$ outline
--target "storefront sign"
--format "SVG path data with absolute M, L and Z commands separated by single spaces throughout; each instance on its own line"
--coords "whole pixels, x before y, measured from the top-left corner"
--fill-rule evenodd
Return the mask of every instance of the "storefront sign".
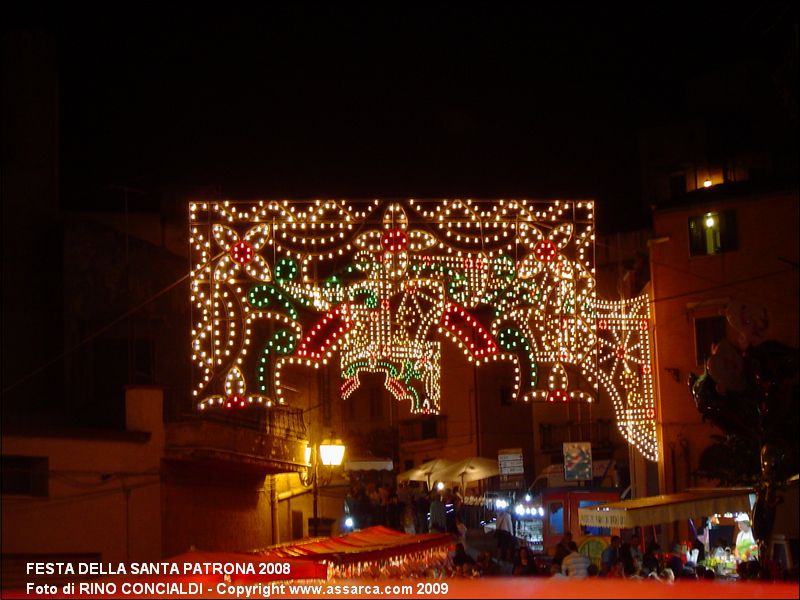
M 514 448 L 512 449 L 500 449 L 498 452 L 498 460 L 500 479 L 500 489 L 505 490 L 524 489 L 524 462 L 521 448 Z

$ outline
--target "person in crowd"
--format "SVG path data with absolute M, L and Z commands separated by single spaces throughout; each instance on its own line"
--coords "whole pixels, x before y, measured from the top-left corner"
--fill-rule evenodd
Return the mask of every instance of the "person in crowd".
M 373 526 L 371 504 L 366 491 L 362 485 L 359 485 L 356 491 L 355 500 L 355 523 L 357 528 L 361 529 Z
M 710 534 L 710 521 L 707 517 L 703 517 L 701 529 L 695 533 L 692 544 L 692 550 L 698 550 L 696 562 L 698 564 L 702 563 L 710 550 L 710 542 L 709 538 Z
M 561 569 L 563 559 L 570 553 L 569 544 L 572 540 L 572 532 L 567 531 L 557 545 L 556 545 L 553 557 L 553 563 L 560 571 Z
M 641 544 L 642 541 L 639 535 L 634 534 L 631 539 L 631 555 L 634 561 L 634 565 L 637 570 L 640 570 L 643 557 L 642 545 Z
M 345 509 L 345 514 L 352 518 L 356 527 L 362 527 L 363 523 L 358 522 L 359 520 L 357 517 L 358 513 L 357 500 L 358 491 L 356 486 L 352 485 L 348 491 L 344 501 Z
M 688 564 L 684 564 L 680 577 L 683 579 L 692 579 L 696 580 L 699 578 L 696 569 Z
M 457 541 L 465 545 L 466 548 L 467 536 L 467 528 L 459 516 L 456 516 L 455 521 L 456 525 L 455 525 Z
M 697 558 L 694 564 L 699 564 L 704 561 L 706 552 L 705 548 L 705 544 L 699 538 L 695 537 L 692 542 L 691 549 L 692 551 L 697 550 Z
M 619 562 L 619 549 L 621 545 L 621 539 L 618 535 L 611 536 L 610 544 L 603 551 L 601 555 L 601 565 L 600 572 L 604 575 L 608 573 L 612 568 L 615 565 Z
M 676 543 L 672 547 L 672 552 L 666 562 L 666 567 L 670 569 L 675 577 L 680 577 L 683 571 L 683 562 L 681 559 L 681 545 Z
M 404 532 L 402 520 L 404 507 L 399 501 L 398 495 L 393 493 L 389 498 L 386 510 L 387 520 L 387 526 L 398 531 Z
M 561 564 L 561 570 L 563 574 L 571 578 L 583 578 L 588 576 L 588 568 L 592 561 L 583 554 L 579 553 L 577 545 L 574 541 L 570 541 L 568 547 L 570 552 L 563 560 Z
M 378 487 L 379 497 L 379 508 L 381 524 L 393 528 L 391 522 L 390 524 L 391 513 L 393 509 L 391 506 L 391 499 L 394 493 L 390 485 L 385 484 Z
M 695 573 L 698 579 L 705 579 L 705 576 L 707 569 L 704 565 L 699 565 L 695 567 Z
M 592 563 L 588 566 L 587 572 L 589 577 L 597 577 L 599 574 L 600 570 L 596 564 Z
M 475 563 L 474 559 L 467 553 L 463 544 L 458 542 L 455 547 L 455 552 L 453 558 L 453 564 L 457 572 L 461 574 L 471 574 L 472 568 Z
M 623 566 L 625 576 L 629 577 L 638 574 L 641 566 L 642 555 L 640 547 L 640 537 L 636 534 L 632 534 L 628 540 L 620 546 L 619 555 L 619 559 Z
M 500 575 L 500 566 L 489 551 L 484 551 L 478 555 L 477 565 L 481 576 L 495 576 Z
M 388 484 L 384 484 L 379 487 L 378 491 L 380 500 L 380 504 L 384 506 L 388 504 L 390 499 L 393 492 L 392 487 Z
M 453 489 L 452 494 L 453 504 L 453 508 L 455 516 L 463 521 L 464 519 L 464 499 L 463 495 L 460 490 L 459 486 L 455 485 Z
M 533 576 L 538 574 L 538 570 L 533 557 L 530 553 L 528 548 L 522 545 L 518 550 L 512 571 L 512 575 L 517 576 Z
M 740 513 L 736 520 L 739 531 L 737 535 L 734 550 L 734 554 L 738 561 L 753 561 L 758 560 L 758 547 L 753 534 L 749 518 L 745 513 Z
M 643 575 L 648 575 L 652 573 L 658 573 L 663 569 L 661 549 L 659 544 L 655 542 L 650 542 L 644 555 L 642 561 L 642 566 L 641 570 Z
M 345 499 L 345 507 L 348 514 L 354 514 L 356 511 L 356 500 L 358 493 L 357 486 L 353 485 L 348 489 Z
M 425 493 L 420 493 L 415 502 L 414 511 L 414 521 L 416 533 L 428 533 L 428 516 L 430 501 L 428 497 Z
M 444 493 L 443 502 L 445 507 L 446 523 L 446 531 L 450 533 L 456 534 L 455 513 L 453 509 L 454 503 L 453 493 L 450 488 L 446 488 Z
M 435 491 L 431 493 L 431 499 L 429 507 L 430 519 L 429 528 L 431 532 L 442 533 L 446 532 L 447 529 L 445 506 L 439 493 Z
M 370 516 L 370 521 L 371 525 L 385 525 L 384 516 L 381 504 L 381 496 L 379 491 L 376 487 L 374 483 L 370 482 L 367 486 L 367 495 L 369 500 Z
M 496 528 L 496 532 L 498 543 L 498 549 L 499 559 L 505 561 L 511 561 L 513 556 L 514 542 L 513 525 L 510 513 L 506 510 L 502 509 L 497 513 Z
M 737 565 L 736 570 L 740 581 L 760 579 L 768 579 L 768 569 L 762 569 L 759 562 L 755 560 L 742 560 Z
M 416 534 L 415 513 L 415 497 L 411 494 L 406 497 L 405 503 L 401 498 L 401 504 L 403 508 L 402 513 L 402 524 L 404 532 L 410 534 Z
M 661 579 L 658 573 L 656 572 L 650 572 L 646 577 L 646 579 L 650 580 L 661 581 Z

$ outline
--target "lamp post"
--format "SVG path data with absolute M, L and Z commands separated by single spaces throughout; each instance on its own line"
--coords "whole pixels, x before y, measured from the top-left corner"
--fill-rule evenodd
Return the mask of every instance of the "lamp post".
M 313 510 L 313 536 L 318 536 L 318 507 L 319 487 L 327 485 L 330 481 L 333 473 L 333 468 L 342 464 L 345 451 L 345 446 L 341 440 L 332 436 L 314 446 L 307 446 L 305 452 L 306 456 L 307 470 L 305 476 L 301 475 L 302 484 L 312 486 Z M 322 473 L 320 469 L 320 463 L 323 467 Z

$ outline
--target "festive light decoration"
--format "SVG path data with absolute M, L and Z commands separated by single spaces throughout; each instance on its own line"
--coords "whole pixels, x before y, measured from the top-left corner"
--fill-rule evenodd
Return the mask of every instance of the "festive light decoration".
M 598 361 L 597 378 L 613 402 L 618 426 L 625 437 L 647 458 L 654 461 L 658 460 L 656 435 L 654 389 L 650 348 L 650 303 L 645 295 L 630 300 L 611 302 L 596 301 L 597 311 Z
M 338 200 L 192 203 L 190 212 L 192 264 L 191 298 L 193 309 L 192 354 L 196 370 L 194 393 L 201 407 L 238 408 L 284 402 L 280 380 L 286 364 L 318 368 L 338 354 L 343 400 L 359 388 L 361 372 L 383 372 L 386 387 L 397 400 L 408 400 L 413 413 L 439 412 L 442 338 L 451 340 L 477 365 L 498 361 L 511 361 L 514 371 L 513 399 L 549 402 L 593 402 L 603 393 L 613 401 L 621 433 L 648 458 L 657 460 L 647 299 L 607 303 L 596 299 L 594 271 L 594 208 L 592 202 L 505 200 L 491 201 L 455 200 L 409 201 L 371 201 L 367 206 Z M 259 393 L 249 395 L 248 380 Z

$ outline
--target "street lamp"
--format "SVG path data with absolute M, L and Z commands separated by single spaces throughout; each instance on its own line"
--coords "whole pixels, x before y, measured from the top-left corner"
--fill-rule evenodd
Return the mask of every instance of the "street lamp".
M 333 475 L 333 468 L 342 465 L 345 450 L 345 446 L 340 439 L 331 437 L 324 440 L 316 446 L 307 446 L 305 450 L 305 458 L 307 467 L 306 471 L 300 473 L 301 482 L 306 486 L 312 486 L 313 508 L 313 536 L 318 536 L 318 505 L 319 487 L 328 485 Z M 323 468 L 319 469 L 321 464 Z

